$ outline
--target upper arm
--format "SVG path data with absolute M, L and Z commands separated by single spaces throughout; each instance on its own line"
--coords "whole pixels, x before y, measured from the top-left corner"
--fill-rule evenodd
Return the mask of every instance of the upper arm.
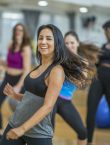
M 58 97 L 64 81 L 65 77 L 64 71 L 62 67 L 59 65 L 55 67 L 54 67 L 51 72 L 48 79 L 49 80 L 48 83 L 48 88 L 46 93 L 45 98 L 44 104 L 48 104 L 48 106 L 53 107 L 57 99 L 57 97 Z
M 30 46 L 25 46 L 23 49 L 23 67 L 24 71 L 30 71 L 31 67 L 31 54 L 32 52 Z

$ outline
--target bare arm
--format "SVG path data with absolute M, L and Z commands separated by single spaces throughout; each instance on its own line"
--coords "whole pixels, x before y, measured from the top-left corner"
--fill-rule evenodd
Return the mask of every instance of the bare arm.
M 63 84 L 65 76 L 64 73 L 63 68 L 60 66 L 56 66 L 51 72 L 48 79 L 49 80 L 48 83 L 48 87 L 45 97 L 44 103 L 42 107 L 37 111 L 36 111 L 32 117 L 19 127 L 14 129 L 13 129 L 7 133 L 7 138 L 9 139 L 11 135 L 11 139 L 16 139 L 21 136 L 27 131 L 37 124 L 46 116 L 50 113 L 53 108 L 54 105 L 57 99 Z
M 15 87 L 16 87 L 20 88 L 19 89 L 18 88 L 19 92 L 22 87 L 24 82 L 24 79 L 29 72 L 31 68 L 31 52 L 32 54 L 30 46 L 26 46 L 25 48 L 24 46 L 23 59 L 23 73 L 20 79 Z
M 4 94 L 19 101 L 21 101 L 24 94 L 18 93 L 15 92 L 12 86 L 8 83 L 7 84 L 4 89 L 3 92 Z
M 18 99 L 16 100 L 21 101 L 23 97 L 24 94 L 18 93 L 16 93 L 16 98 L 14 99 Z
M 54 105 L 56 101 L 62 87 L 64 80 L 64 73 L 62 68 L 60 67 L 62 66 L 56 66 L 58 67 L 54 68 L 49 77 L 49 80 L 48 89 L 46 93 L 45 100 L 43 105 L 29 120 L 22 125 L 22 126 L 26 132 L 28 130 L 40 122 L 46 115 L 50 113 L 53 108 Z

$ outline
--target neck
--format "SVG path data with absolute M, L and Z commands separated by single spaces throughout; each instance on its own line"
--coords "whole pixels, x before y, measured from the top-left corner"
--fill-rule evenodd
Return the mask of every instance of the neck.
M 16 42 L 16 45 L 19 46 L 22 44 L 22 40 L 20 39 L 19 38 Z
M 53 60 L 53 57 L 51 56 L 46 57 L 48 56 L 45 57 L 44 55 L 42 58 L 42 65 L 48 66 L 48 65 L 52 64 Z

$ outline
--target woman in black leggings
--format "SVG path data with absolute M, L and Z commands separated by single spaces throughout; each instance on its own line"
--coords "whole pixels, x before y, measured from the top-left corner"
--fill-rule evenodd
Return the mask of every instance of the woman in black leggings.
M 77 134 L 78 140 L 77 145 L 86 145 L 87 132 L 85 127 L 80 116 L 80 115 L 75 106 L 72 102 L 72 98 L 75 91 L 76 91 L 77 87 L 75 83 L 74 84 L 67 80 L 66 79 L 64 83 L 58 99 L 56 104 L 54 108 L 54 113 L 57 112 L 70 126 L 74 129 Z M 78 54 L 79 40 L 78 36 L 77 35 L 74 31 L 70 31 L 66 33 L 64 39 L 65 43 L 67 47 L 70 51 L 70 52 L 74 54 Z
M 97 70 L 97 75 L 93 80 L 91 85 L 90 88 L 88 95 L 87 106 L 87 122 L 88 138 L 88 145 L 92 145 L 93 140 L 93 136 L 95 125 L 95 119 L 96 111 L 99 103 L 104 93 L 107 101 L 110 108 L 110 20 L 103 25 L 103 28 L 105 32 L 107 39 L 108 40 L 106 44 L 103 45 L 102 49 L 102 53 L 99 58 L 99 62 Z

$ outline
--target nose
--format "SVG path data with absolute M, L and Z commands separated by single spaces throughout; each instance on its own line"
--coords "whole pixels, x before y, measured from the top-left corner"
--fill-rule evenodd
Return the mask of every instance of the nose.
M 69 42 L 67 45 L 67 48 L 71 48 L 71 44 Z
M 45 44 L 46 42 L 46 38 L 43 38 L 42 40 L 42 44 Z

